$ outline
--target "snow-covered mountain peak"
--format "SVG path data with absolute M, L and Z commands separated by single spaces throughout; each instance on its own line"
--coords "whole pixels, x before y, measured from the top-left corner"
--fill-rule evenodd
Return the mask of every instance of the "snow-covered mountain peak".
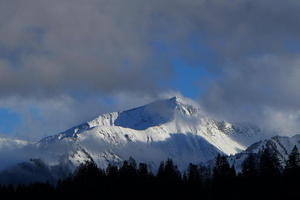
M 184 117 L 196 116 L 200 115 L 201 111 L 200 107 L 193 101 L 183 97 L 176 96 L 171 98 L 155 101 L 146 105 L 131 109 L 123 111 L 103 114 L 92 120 L 70 129 L 64 132 L 64 135 L 61 137 L 72 137 L 81 132 L 95 127 L 102 126 L 116 126 L 138 130 L 144 130 L 151 127 L 159 126 L 163 124 L 167 123 L 173 120 L 179 116 Z
M 191 104 L 191 100 L 189 100 L 186 98 L 179 96 L 175 96 L 168 99 L 166 99 L 164 100 L 174 104 L 181 105 L 186 105 Z
M 193 101 L 183 97 L 177 96 L 171 98 L 160 100 L 135 108 L 119 112 L 115 112 L 103 114 L 96 118 L 59 134 L 41 140 L 38 144 L 43 148 L 47 148 L 59 143 L 64 144 L 71 144 L 71 150 L 64 153 L 72 163 L 78 163 L 92 157 L 99 165 L 103 166 L 110 162 L 118 162 L 131 156 L 141 161 L 154 163 L 158 164 L 161 160 L 172 158 L 183 165 L 190 162 L 197 162 L 206 161 L 221 153 L 229 155 L 238 153 L 246 149 L 248 145 L 260 140 L 263 136 L 260 130 L 254 127 L 235 124 L 223 121 L 218 121 L 210 118 L 205 115 L 198 104 Z
M 176 114 L 180 114 L 189 116 L 191 115 L 200 114 L 201 112 L 200 106 L 195 102 L 189 99 L 180 96 L 176 96 L 171 98 L 167 100 L 166 100 L 169 104 L 173 105 L 173 108 L 176 113 Z
M 69 129 L 59 134 L 52 136 L 47 137 L 41 140 L 41 142 L 49 142 L 53 140 L 59 139 L 60 140 L 66 138 L 77 138 L 78 134 L 97 127 L 118 127 L 129 128 L 135 130 L 145 130 L 151 127 L 159 126 L 167 123 L 173 121 L 176 117 L 180 116 L 184 118 L 186 117 L 199 115 L 200 111 L 200 108 L 198 104 L 189 99 L 179 96 L 175 96 L 167 99 L 158 100 L 148 104 L 128 110 L 103 114 L 99 116 L 92 120 L 86 122 L 82 124 Z

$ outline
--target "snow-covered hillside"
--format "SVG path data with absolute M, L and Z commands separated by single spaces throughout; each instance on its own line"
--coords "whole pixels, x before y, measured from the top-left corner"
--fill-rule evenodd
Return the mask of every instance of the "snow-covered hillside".
M 244 151 L 233 156 L 229 157 L 230 162 L 235 165 L 237 169 L 241 169 L 241 165 L 244 160 L 250 153 L 254 153 L 255 154 L 267 148 L 276 153 L 276 154 L 283 166 L 284 165 L 288 158 L 288 156 L 291 152 L 294 146 L 297 146 L 298 149 L 300 149 L 300 134 L 298 134 L 291 137 L 285 136 L 275 136 L 268 139 L 262 140 L 251 145 Z
M 71 161 L 75 166 L 88 159 L 93 159 L 99 166 L 104 167 L 110 162 L 117 163 L 131 156 L 139 161 L 150 163 L 153 166 L 157 166 L 159 162 L 168 158 L 172 158 L 180 165 L 185 166 L 191 162 L 197 163 L 204 162 L 213 158 L 219 153 L 223 153 L 228 155 L 235 154 L 244 150 L 251 144 L 264 138 L 264 134 L 258 128 L 249 125 L 233 124 L 227 122 L 214 120 L 207 117 L 196 103 L 188 99 L 181 97 L 174 97 L 172 98 L 158 101 L 133 109 L 121 112 L 115 112 L 101 115 L 95 119 L 70 129 L 62 133 L 45 138 L 36 144 L 37 148 L 42 152 L 47 152 L 47 155 L 51 154 L 51 162 L 58 160 Z

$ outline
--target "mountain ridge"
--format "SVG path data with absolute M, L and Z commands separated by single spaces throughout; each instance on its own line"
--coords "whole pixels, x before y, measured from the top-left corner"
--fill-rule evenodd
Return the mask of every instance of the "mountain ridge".
M 260 129 L 256 127 L 233 124 L 223 121 L 219 121 L 206 117 L 198 104 L 186 98 L 180 97 L 172 97 L 172 98 L 160 100 L 135 108 L 123 111 L 108 113 L 99 116 L 94 119 L 61 133 L 43 139 L 38 142 L 38 146 L 43 146 L 47 148 L 55 143 L 67 143 L 72 146 L 67 159 L 72 161 L 76 165 L 89 157 L 96 161 L 98 165 L 105 167 L 110 161 L 115 162 L 121 161 L 131 156 L 135 157 L 139 160 L 145 162 L 156 162 L 155 166 L 162 160 L 171 158 L 183 165 L 193 162 L 205 162 L 220 153 L 228 155 L 237 153 L 245 150 L 248 145 L 260 140 L 263 136 Z
M 159 100 L 139 107 L 123 111 L 102 114 L 95 118 L 65 131 L 42 139 L 35 143 L 29 143 L 23 147 L 17 149 L 14 153 L 18 155 L 18 163 L 32 159 L 41 160 L 51 169 L 61 165 L 74 170 L 78 166 L 88 160 L 93 160 L 100 168 L 105 168 L 110 164 L 119 165 L 124 161 L 132 157 L 138 162 L 143 162 L 149 165 L 152 171 L 157 170 L 161 161 L 171 159 L 177 164 L 179 168 L 184 170 L 189 163 L 204 163 L 213 159 L 219 154 L 223 154 L 228 155 L 233 164 L 239 162 L 238 156 L 243 157 L 251 145 L 252 145 L 269 137 L 257 127 L 249 124 L 236 124 L 223 121 L 219 121 L 208 117 L 196 103 L 191 100 L 183 98 L 174 97 L 167 99 Z M 13 154 L 10 151 L 8 155 Z

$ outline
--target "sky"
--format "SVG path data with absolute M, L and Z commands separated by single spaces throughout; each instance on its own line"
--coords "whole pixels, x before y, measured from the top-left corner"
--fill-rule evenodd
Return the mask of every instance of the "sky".
M 144 104 L 160 98 L 181 94 L 197 101 L 208 115 L 217 119 L 233 122 L 250 122 L 264 128 L 280 130 L 284 134 L 292 134 L 300 132 L 300 94 L 299 90 L 300 76 L 300 2 L 293 0 L 231 0 L 154 0 L 150 1 L 130 0 L 50 0 L 0 0 L 0 134 L 9 137 L 16 137 L 31 140 L 37 140 L 47 135 L 51 135 L 88 120 L 102 113 L 130 108 Z

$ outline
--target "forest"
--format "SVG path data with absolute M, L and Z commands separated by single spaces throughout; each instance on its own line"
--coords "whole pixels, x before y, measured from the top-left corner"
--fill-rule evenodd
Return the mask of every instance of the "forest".
M 34 183 L 27 185 L 2 185 L 0 188 L 0 197 L 36 197 L 51 198 L 66 197 L 70 198 L 91 197 L 94 199 L 110 199 L 119 198 L 142 199 L 174 198 L 193 199 L 285 199 L 296 197 L 298 193 L 300 173 L 300 156 L 296 145 L 283 165 L 274 151 L 266 149 L 256 154 L 250 154 L 244 161 L 241 169 L 237 171 L 234 167 L 229 164 L 225 155 L 218 155 L 215 159 L 213 167 L 203 165 L 189 164 L 186 171 L 180 171 L 174 162 L 170 159 L 161 163 L 156 173 L 151 172 L 148 165 L 144 163 L 138 163 L 132 158 L 125 160 L 121 166 L 110 165 L 105 169 L 99 169 L 94 161 L 89 161 L 79 166 L 68 178 L 61 180 L 55 184 L 43 183 Z

